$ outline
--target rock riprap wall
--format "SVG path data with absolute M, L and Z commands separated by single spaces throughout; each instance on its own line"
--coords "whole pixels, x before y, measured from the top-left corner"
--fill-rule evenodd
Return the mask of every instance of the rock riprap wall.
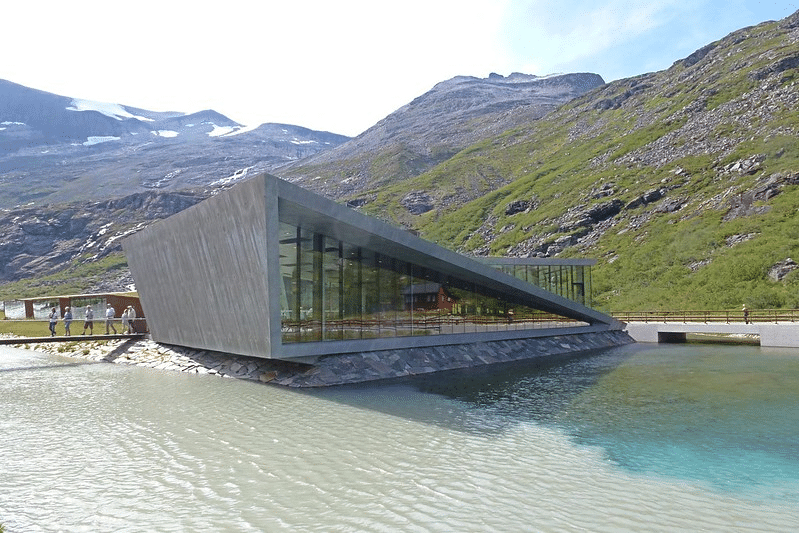
M 633 339 L 624 331 L 600 332 L 514 340 L 484 342 L 424 348 L 354 353 L 326 356 L 313 365 L 249 357 L 163 345 L 147 340 L 80 341 L 65 343 L 20 344 L 16 347 L 85 360 L 142 366 L 155 369 L 251 380 L 291 387 L 321 387 L 395 378 L 550 356 L 563 355 L 610 348 L 632 343 Z

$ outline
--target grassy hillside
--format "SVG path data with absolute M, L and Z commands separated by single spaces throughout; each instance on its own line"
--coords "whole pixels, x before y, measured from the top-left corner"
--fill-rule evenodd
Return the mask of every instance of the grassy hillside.
M 123 290 L 119 283 L 109 281 L 116 277 L 127 274 L 127 260 L 122 252 L 114 252 L 101 259 L 81 262 L 77 260 L 70 261 L 64 269 L 50 275 L 25 278 L 17 281 L 0 284 L 0 301 L 41 296 L 82 294 L 88 292 L 103 292 L 102 283 L 108 285 L 105 289 L 109 292 L 118 292 Z
M 494 255 L 589 256 L 600 260 L 594 271 L 595 303 L 606 310 L 723 309 L 741 307 L 799 307 L 799 279 L 794 271 L 773 281 L 768 270 L 791 257 L 799 258 L 799 150 L 797 140 L 799 129 L 799 13 L 787 19 L 741 30 L 696 52 L 665 71 L 611 83 L 576 100 L 536 122 L 470 148 L 417 178 L 370 191 L 375 199 L 363 209 L 419 229 L 426 238 L 462 252 Z M 410 215 L 398 201 L 410 191 L 424 191 L 436 201 L 437 208 L 420 216 Z

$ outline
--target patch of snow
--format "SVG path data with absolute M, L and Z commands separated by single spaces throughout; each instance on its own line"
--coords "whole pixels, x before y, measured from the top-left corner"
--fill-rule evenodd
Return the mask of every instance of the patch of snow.
M 95 111 L 114 119 L 121 120 L 134 118 L 139 120 L 152 122 L 154 120 L 145 117 L 133 115 L 120 105 L 118 104 L 99 102 L 81 99 L 73 99 L 71 103 L 72 107 L 67 107 L 66 110 L 73 111 Z
M 112 224 L 113 223 L 108 223 L 100 228 L 97 233 L 98 236 L 101 236 L 105 234 Z
M 217 180 L 209 184 L 209 187 L 215 187 L 219 186 L 226 185 L 239 181 L 247 177 L 248 172 L 252 167 L 245 167 L 247 168 L 237 170 L 234 174 L 228 177 Z
M 133 228 L 121 233 L 116 234 L 108 239 L 101 247 L 101 252 L 108 248 L 117 241 L 132 234 L 137 232 L 138 230 L 137 228 Z
M 106 142 L 114 141 L 122 139 L 120 137 L 110 136 L 89 136 L 86 142 L 82 143 L 85 146 L 90 146 Z
M 258 126 L 240 126 L 242 127 L 237 127 L 234 131 L 226 135 L 228 137 L 237 135 L 251 131 L 255 130 Z
M 100 242 L 103 235 L 106 234 L 112 223 L 106 224 L 94 235 L 89 237 L 85 243 L 80 248 L 75 256 L 77 257 L 93 249 L 99 248 L 100 252 L 104 250 L 113 243 L 119 239 L 136 232 L 147 225 L 146 223 L 142 222 L 136 226 L 123 233 L 110 237 L 109 240 L 104 243 Z M 101 253 L 96 253 L 94 258 L 98 257 Z
M 23 126 L 26 124 L 21 122 L 7 121 L 2 121 L 4 122 L 0 122 L 0 126 L 4 127 L 0 127 L 0 131 L 6 130 L 8 126 Z
M 312 144 L 316 144 L 316 141 L 312 140 L 308 140 L 302 141 L 295 138 L 290 141 L 293 144 L 299 145 Z
M 159 130 L 150 132 L 154 135 L 167 138 L 173 138 L 178 136 L 179 132 L 171 130 Z
M 255 129 L 259 126 L 219 126 L 215 124 L 211 123 L 205 123 L 212 125 L 214 129 L 208 134 L 211 137 L 233 136 L 247 132 Z
M 218 137 L 223 136 L 234 131 L 234 128 L 229 126 L 224 126 L 224 127 L 211 123 L 213 127 L 212 131 L 208 133 L 208 137 Z
M 157 189 L 161 188 L 167 185 L 170 181 L 181 173 L 183 169 L 177 169 L 168 173 L 161 178 L 156 180 L 152 179 L 147 180 L 143 185 L 148 188 Z

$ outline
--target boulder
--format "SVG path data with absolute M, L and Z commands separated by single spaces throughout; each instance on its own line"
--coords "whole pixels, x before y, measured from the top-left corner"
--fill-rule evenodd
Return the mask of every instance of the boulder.
M 407 209 L 410 214 L 419 215 L 429 211 L 434 208 L 431 197 L 426 192 L 422 191 L 412 191 L 405 196 L 400 202 L 401 205 Z
M 505 214 L 508 216 L 527 211 L 535 209 L 538 207 L 539 203 L 537 199 L 534 198 L 529 200 L 515 200 L 506 205 Z
M 799 264 L 798 264 L 790 258 L 788 258 L 783 261 L 777 263 L 770 268 L 768 274 L 770 279 L 776 282 L 782 281 L 785 277 L 793 271 L 799 268 Z
M 614 199 L 609 201 L 594 205 L 585 214 L 594 221 L 597 222 L 607 219 L 619 213 L 624 205 L 622 201 L 618 199 Z

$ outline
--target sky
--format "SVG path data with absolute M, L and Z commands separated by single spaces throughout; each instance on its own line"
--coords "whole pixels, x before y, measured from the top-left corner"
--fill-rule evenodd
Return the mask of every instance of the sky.
M 299 2 L 264 0 L 227 0 L 220 2 L 154 0 L 28 0 L 4 2 L 0 26 L 4 49 L 0 53 L 0 79 L 65 96 L 161 111 L 193 112 L 211 108 L 246 126 L 275 121 L 354 137 L 442 81 L 461 75 L 480 77 L 517 72 L 542 76 L 555 73 L 590 72 L 601 75 L 607 82 L 668 68 L 672 63 L 742 27 L 783 18 L 799 10 L 799 1 L 701 0 L 413 0 L 393 1 L 357 0 L 307 0 Z

